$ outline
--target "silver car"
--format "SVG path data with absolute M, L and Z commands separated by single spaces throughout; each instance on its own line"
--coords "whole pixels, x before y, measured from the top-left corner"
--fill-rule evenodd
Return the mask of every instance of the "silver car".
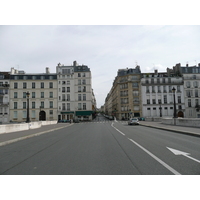
M 128 121 L 128 125 L 139 125 L 139 120 L 136 118 L 132 118 Z

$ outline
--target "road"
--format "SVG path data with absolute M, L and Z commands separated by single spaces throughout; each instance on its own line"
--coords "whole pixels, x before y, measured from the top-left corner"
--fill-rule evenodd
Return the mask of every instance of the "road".
M 68 127 L 46 133 L 39 136 L 23 140 L 0 147 L 0 174 L 5 175 L 166 175 L 181 174 L 185 175 L 200 174 L 200 138 L 146 127 L 142 126 L 128 126 L 126 122 L 116 121 L 110 121 L 99 115 L 96 119 L 91 122 L 79 123 L 74 124 Z M 175 155 L 176 150 L 188 153 L 188 154 Z

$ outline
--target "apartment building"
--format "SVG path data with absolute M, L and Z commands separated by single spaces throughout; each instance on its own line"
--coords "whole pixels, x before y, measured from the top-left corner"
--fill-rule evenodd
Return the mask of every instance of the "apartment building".
M 10 77 L 9 72 L 0 72 L 0 124 L 7 123 L 9 123 L 9 84 L 10 80 L 9 79 Z
M 82 121 L 92 120 L 94 113 L 96 109 L 96 102 L 92 88 L 92 81 L 91 83 L 92 78 L 90 68 L 87 67 L 89 66 L 84 65 L 80 65 L 75 61 L 74 60 L 73 65 L 69 66 L 62 65 L 59 63 L 56 68 L 58 85 L 58 120 L 63 120 L 78 119 Z
M 140 67 L 136 65 L 135 69 L 129 68 L 131 69 L 125 68 L 127 69 L 119 69 L 116 77 L 113 83 L 113 85 L 105 101 L 105 110 L 106 114 L 114 116 L 118 119 L 127 119 L 131 117 L 138 117 L 142 116 L 142 108 L 140 103 L 141 99 L 141 93 L 140 80 L 141 74 Z
M 185 94 L 184 92 L 185 106 L 186 110 L 185 111 L 185 117 L 190 118 L 200 118 L 200 64 L 199 62 L 198 66 L 189 66 L 188 64 L 185 66 L 181 66 L 180 62 L 173 67 L 173 69 L 174 73 L 178 73 L 182 75 L 184 80 L 184 88 Z
M 49 120 L 57 120 L 57 74 L 53 73 L 50 73 L 49 68 L 46 68 L 46 73 L 27 74 L 23 71 L 19 71 L 11 67 L 10 82 L 10 89 L 9 93 L 10 99 L 10 120 L 14 122 L 25 122 L 27 117 L 27 104 L 29 101 L 29 109 L 30 121 Z M 28 102 L 27 100 L 27 96 L 28 92 L 30 94 Z
M 176 116 L 179 117 L 184 117 L 185 115 L 185 108 L 184 93 L 183 76 L 172 73 L 168 68 L 168 72 L 158 73 L 157 69 L 154 73 L 143 73 L 142 76 L 141 81 L 142 109 L 142 113 L 143 117 L 173 117 L 174 113 L 174 96 L 175 94 L 176 110 Z M 172 89 L 174 88 L 175 89 L 175 93 L 174 95 Z

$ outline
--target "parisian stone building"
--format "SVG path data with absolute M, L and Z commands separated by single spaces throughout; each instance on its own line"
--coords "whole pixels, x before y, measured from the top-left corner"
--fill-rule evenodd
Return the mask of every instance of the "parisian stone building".
M 9 123 L 9 93 L 10 73 L 8 72 L 0 72 L 0 124 L 7 123 Z
M 46 68 L 46 72 L 44 73 L 27 74 L 23 71 L 19 71 L 13 68 L 12 67 L 10 77 L 10 89 L 9 94 L 10 102 L 9 107 L 10 105 L 10 121 L 15 122 L 25 122 L 27 117 L 27 107 L 29 102 L 29 109 L 30 121 L 49 120 L 57 120 L 57 73 L 50 73 L 49 68 Z M 29 99 L 27 95 L 29 92 Z
M 135 69 L 119 69 L 116 77 L 113 83 L 113 85 L 109 93 L 106 98 L 105 107 L 105 111 L 107 115 L 116 117 L 118 119 L 127 119 L 131 117 L 138 117 L 142 116 L 142 108 L 140 103 L 141 101 L 141 89 L 140 84 L 141 74 L 140 67 L 138 66 L 137 65 Z
M 69 66 L 62 65 L 59 63 L 56 68 L 58 85 L 58 120 L 78 120 L 85 121 L 92 120 L 95 114 L 96 108 L 96 102 L 92 88 L 92 78 L 90 68 L 87 67 L 89 66 L 84 65 L 80 65 L 75 61 L 74 60 L 73 65 Z
M 180 63 L 171 68 L 172 69 L 167 68 L 166 72 L 159 72 L 156 70 L 151 73 L 141 73 L 139 66 L 134 69 L 124 69 L 118 70 L 118 73 L 113 83 L 113 85 L 106 98 L 104 107 L 105 109 L 105 114 L 112 116 L 114 116 L 119 120 L 123 119 L 127 119 L 131 117 L 143 117 L 147 118 L 166 117 L 173 117 L 198 118 L 200 117 L 200 64 L 197 66 L 191 66 L 187 65 L 182 67 Z

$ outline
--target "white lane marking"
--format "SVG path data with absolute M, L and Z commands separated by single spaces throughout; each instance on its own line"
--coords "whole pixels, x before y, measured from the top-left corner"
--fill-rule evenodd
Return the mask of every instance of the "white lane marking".
M 0 143 L 0 146 L 4 146 L 9 144 L 23 140 L 37 136 L 39 136 L 43 134 L 57 130 L 68 127 L 74 124 L 71 124 L 66 126 L 56 128 L 54 129 L 49 130 L 41 132 L 26 136 L 24 136 L 14 139 L 6 141 Z
M 124 136 L 125 136 L 125 134 L 119 130 L 115 127 L 114 128 L 113 124 L 112 122 L 111 126 Z
M 177 175 L 181 175 L 180 173 L 171 167 L 163 161 L 149 151 L 133 140 L 129 138 L 126 139 L 128 139 L 133 143 L 136 145 L 144 151 L 158 162 L 174 174 Z M 116 130 L 123 135 L 126 135 L 123 133 L 113 126 L 113 123 L 110 125 Z
M 193 160 L 199 163 L 200 163 L 200 160 L 198 160 L 190 156 L 189 157 L 190 153 L 188 153 L 174 149 L 167 147 L 170 151 L 176 155 L 181 155 Z

